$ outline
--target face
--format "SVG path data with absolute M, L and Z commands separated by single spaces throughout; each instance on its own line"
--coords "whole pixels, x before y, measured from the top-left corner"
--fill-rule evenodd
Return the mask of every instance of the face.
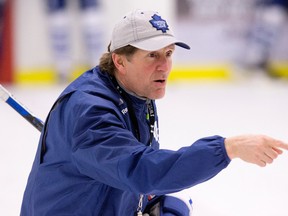
M 175 49 L 175 44 L 171 45 L 156 51 L 146 51 L 138 49 L 135 54 L 127 59 L 124 55 L 120 55 L 114 54 L 113 59 L 114 62 L 118 71 L 116 71 L 115 75 L 117 79 L 125 89 L 129 91 L 134 93 L 139 96 L 151 99 L 159 99 L 164 97 L 168 78 L 172 67 L 172 55 Z

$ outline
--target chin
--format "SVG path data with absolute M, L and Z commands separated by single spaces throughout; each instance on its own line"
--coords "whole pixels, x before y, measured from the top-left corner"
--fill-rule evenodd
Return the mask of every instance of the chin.
M 153 95 L 150 99 L 154 100 L 163 98 L 165 95 L 165 90 L 164 92 L 156 94 Z

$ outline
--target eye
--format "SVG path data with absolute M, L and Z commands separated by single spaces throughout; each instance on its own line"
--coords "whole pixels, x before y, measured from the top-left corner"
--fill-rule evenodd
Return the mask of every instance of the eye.
M 157 54 L 153 52 L 151 52 L 150 54 L 149 52 L 149 57 L 154 58 L 158 57 L 157 56 Z
M 172 56 L 173 52 L 173 50 L 170 50 L 166 52 L 166 56 L 168 57 Z

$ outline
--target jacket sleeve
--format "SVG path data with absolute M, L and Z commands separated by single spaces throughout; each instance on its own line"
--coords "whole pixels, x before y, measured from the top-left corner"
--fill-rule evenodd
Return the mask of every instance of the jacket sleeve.
M 118 189 L 131 191 L 135 193 L 152 194 L 163 194 L 175 192 L 203 182 L 213 177 L 228 165 L 230 161 L 225 150 L 223 137 L 216 136 L 200 139 L 190 146 L 184 147 L 176 151 L 160 149 L 156 150 L 139 142 L 127 128 L 125 124 L 113 110 L 103 106 L 98 105 L 97 107 L 82 108 L 72 116 L 78 120 L 73 130 L 72 141 L 72 158 L 80 173 L 98 181 Z

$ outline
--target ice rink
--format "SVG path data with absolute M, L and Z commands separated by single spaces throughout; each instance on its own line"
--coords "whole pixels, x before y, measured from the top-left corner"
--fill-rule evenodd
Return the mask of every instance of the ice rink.
M 170 83 L 165 98 L 158 101 L 158 112 L 160 119 L 160 140 L 162 148 L 177 149 L 183 146 L 191 144 L 199 138 L 212 135 L 232 136 L 242 134 L 264 134 L 288 141 L 288 81 L 255 78 L 253 79 L 242 79 L 237 81 L 221 82 Z M 194 206 L 193 216 L 288 216 L 288 152 L 284 152 L 274 163 L 263 168 L 248 164 L 236 159 L 224 170 L 214 178 L 209 181 L 183 192 L 190 195 L 193 200 Z M 1 100 L 0 105 L 0 124 L 1 132 L 0 141 L 1 145 L 0 168 L 1 175 L 0 184 L 1 195 L 0 200 L 0 215 L 11 216 L 19 215 L 20 207 L 23 193 L 27 179 L 34 157 L 40 133 L 10 107 Z M 13 95 L 38 117 L 44 120 L 51 106 L 64 87 L 60 85 L 52 86 L 5 86 Z

